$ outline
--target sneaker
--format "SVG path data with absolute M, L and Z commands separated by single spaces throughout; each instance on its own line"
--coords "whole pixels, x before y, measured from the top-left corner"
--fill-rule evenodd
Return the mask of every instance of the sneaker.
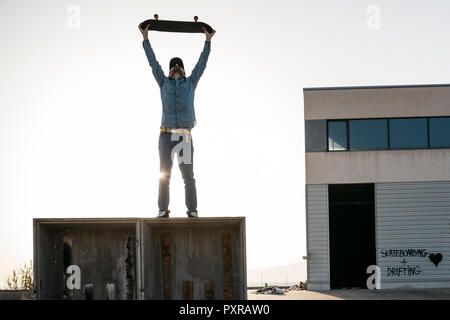
M 188 210 L 187 214 L 189 218 L 198 218 L 198 212 L 196 211 L 189 212 Z
M 157 218 L 168 218 L 169 216 L 170 210 L 160 210 L 158 214 Z

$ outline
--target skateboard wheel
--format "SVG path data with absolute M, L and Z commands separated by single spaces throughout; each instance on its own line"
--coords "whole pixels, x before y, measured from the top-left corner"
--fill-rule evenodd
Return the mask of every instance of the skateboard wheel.
M 158 20 L 158 16 L 159 18 L 158 14 L 154 14 L 154 19 L 157 20 Z
M 197 22 L 198 20 L 198 16 L 194 16 L 194 21 Z

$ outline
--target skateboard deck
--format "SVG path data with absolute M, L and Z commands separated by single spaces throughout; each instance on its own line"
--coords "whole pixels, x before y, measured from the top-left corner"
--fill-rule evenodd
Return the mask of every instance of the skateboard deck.
M 185 21 L 163 20 L 159 20 L 157 14 L 155 14 L 153 19 L 146 20 L 141 23 L 141 28 L 145 29 L 149 23 L 150 25 L 149 30 L 171 32 L 196 33 L 204 33 L 201 27 L 205 27 L 208 32 L 212 34 L 213 30 L 212 27 L 207 24 L 203 22 L 197 22 L 198 18 L 196 15 L 194 18 L 194 22 Z

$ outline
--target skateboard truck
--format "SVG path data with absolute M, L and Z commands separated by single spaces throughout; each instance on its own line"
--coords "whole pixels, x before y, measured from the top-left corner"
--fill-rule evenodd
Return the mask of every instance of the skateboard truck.
M 158 14 L 154 14 L 154 19 L 157 20 L 158 20 L 159 17 Z M 197 22 L 198 20 L 198 16 L 194 16 L 194 21 Z
M 154 14 L 154 19 L 157 20 L 158 20 L 159 17 L 158 14 Z M 198 20 L 198 16 L 194 16 L 194 21 L 197 22 Z

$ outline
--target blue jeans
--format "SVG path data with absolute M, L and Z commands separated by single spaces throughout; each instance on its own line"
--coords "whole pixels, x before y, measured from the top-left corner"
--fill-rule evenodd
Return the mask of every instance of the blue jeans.
M 168 211 L 169 201 L 169 191 L 171 172 L 173 164 L 173 160 L 178 161 L 177 157 L 171 158 L 172 149 L 185 138 L 185 134 L 183 137 L 179 137 L 179 141 L 171 141 L 172 133 L 170 132 L 165 132 L 161 131 L 160 133 L 158 147 L 160 159 L 160 169 L 161 177 L 159 180 L 159 189 L 158 202 L 159 210 L 163 211 Z M 188 138 L 190 139 L 191 153 L 191 160 L 189 164 L 183 162 L 179 164 L 179 166 L 185 186 L 185 203 L 189 213 L 197 210 L 197 199 L 195 182 L 193 170 L 193 153 L 194 149 L 193 146 L 192 135 L 189 133 Z M 178 151 L 179 156 L 183 156 L 183 150 Z

